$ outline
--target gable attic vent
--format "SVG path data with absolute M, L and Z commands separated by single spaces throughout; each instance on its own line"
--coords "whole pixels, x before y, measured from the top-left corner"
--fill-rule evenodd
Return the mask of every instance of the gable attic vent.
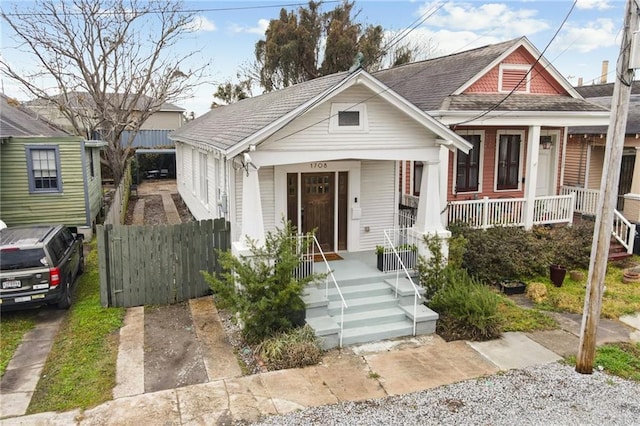
M 529 66 L 525 65 L 504 65 L 500 64 L 499 83 L 499 91 L 504 92 L 509 92 L 511 91 L 528 93 L 530 90 L 530 79 Z

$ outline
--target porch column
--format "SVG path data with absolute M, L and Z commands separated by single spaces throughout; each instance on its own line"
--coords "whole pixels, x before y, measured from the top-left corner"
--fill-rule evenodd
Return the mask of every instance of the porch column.
M 444 239 L 443 250 L 444 255 L 447 256 L 448 251 L 447 240 L 452 234 L 444 227 L 440 214 L 440 205 L 441 201 L 440 196 L 440 161 L 423 162 L 423 172 L 421 181 L 420 192 L 416 221 L 413 229 L 418 241 L 418 252 L 427 258 L 431 256 L 423 241 L 423 235 L 437 235 Z
M 636 223 L 640 222 L 640 147 L 636 147 L 635 160 L 631 188 L 629 193 L 624 195 L 624 209 L 623 213 L 625 217 L 631 221 Z
M 265 240 L 265 235 L 259 183 L 258 170 L 248 167 L 247 171 L 243 172 L 242 199 L 242 216 L 241 229 L 239 241 L 233 242 L 232 250 L 235 255 L 246 255 L 250 254 L 247 242 L 247 237 L 255 241 L 257 245 L 263 245 Z
M 540 134 L 541 129 L 539 125 L 529 126 L 528 134 L 525 177 L 524 184 L 525 212 L 524 210 L 524 225 L 525 229 L 531 229 L 533 225 L 534 213 L 534 202 L 536 194 L 537 184 L 538 163 Z

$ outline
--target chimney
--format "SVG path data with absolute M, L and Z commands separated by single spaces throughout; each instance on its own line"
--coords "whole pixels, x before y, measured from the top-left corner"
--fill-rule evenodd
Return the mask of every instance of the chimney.
M 605 84 L 603 83 L 607 83 L 608 65 L 608 60 L 604 60 L 602 63 L 602 68 L 601 79 L 600 83 Z
M 583 79 L 584 78 L 580 77 L 578 79 L 578 84 L 576 85 L 581 86 L 583 85 Z

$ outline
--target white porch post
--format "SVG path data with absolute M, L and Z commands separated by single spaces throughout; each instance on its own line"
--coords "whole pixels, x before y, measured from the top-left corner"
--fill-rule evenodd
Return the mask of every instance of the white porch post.
M 232 250 L 235 255 L 249 255 L 249 248 L 247 244 L 247 237 L 255 241 L 258 246 L 263 245 L 265 240 L 265 235 L 259 183 L 258 170 L 253 169 L 249 166 L 248 171 L 243 172 L 242 201 L 242 221 L 239 241 L 233 242 Z
M 625 202 L 624 203 L 624 209 L 623 213 L 626 218 L 634 222 L 640 222 L 640 147 L 636 147 L 635 162 L 630 192 L 624 195 Z
M 436 235 L 443 239 L 443 253 L 447 258 L 448 250 L 447 239 L 452 235 L 445 227 L 441 219 L 440 210 L 440 161 L 423 162 L 424 165 L 420 188 L 420 194 L 415 225 L 413 229 L 416 234 L 418 242 L 418 251 L 420 255 L 430 258 L 430 254 L 423 240 L 423 235 Z
M 525 199 L 524 224 L 525 229 L 531 229 L 533 225 L 534 213 L 534 202 L 536 194 L 538 167 L 540 132 L 541 129 L 539 125 L 529 126 L 527 148 L 526 173 L 524 196 Z

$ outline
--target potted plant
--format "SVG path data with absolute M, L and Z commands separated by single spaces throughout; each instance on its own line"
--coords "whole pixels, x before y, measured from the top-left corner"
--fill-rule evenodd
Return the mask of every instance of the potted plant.
M 417 261 L 417 246 L 414 244 L 401 244 L 397 249 L 399 255 L 404 265 L 407 269 L 411 269 L 415 268 Z

